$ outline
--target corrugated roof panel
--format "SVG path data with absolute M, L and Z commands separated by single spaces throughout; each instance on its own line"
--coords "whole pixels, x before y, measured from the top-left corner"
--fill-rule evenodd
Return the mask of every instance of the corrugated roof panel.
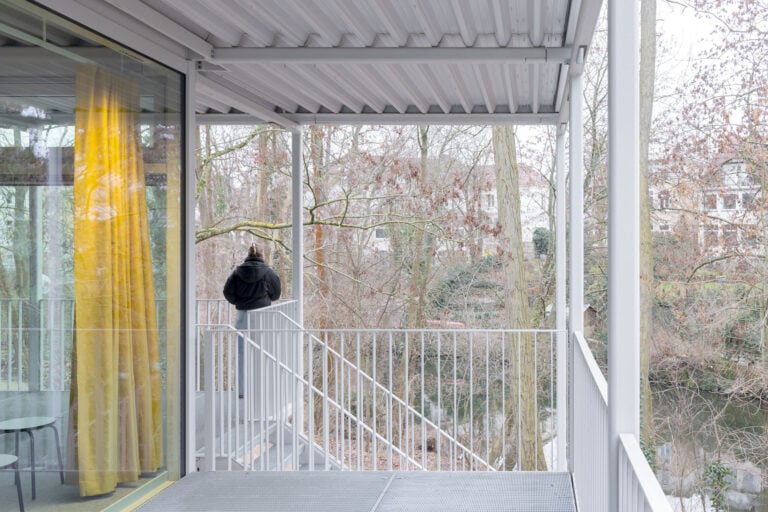
M 453 116 L 490 112 L 517 114 L 553 112 L 554 105 L 561 106 L 567 80 L 560 78 L 561 66 L 569 61 L 572 50 L 548 51 L 562 46 L 569 23 L 568 16 L 578 18 L 580 12 L 570 12 L 572 0 L 281 0 L 138 0 L 129 3 L 112 0 L 73 0 L 90 13 L 109 13 L 114 22 L 135 31 L 137 41 L 152 41 L 164 46 L 158 54 L 183 52 L 204 62 L 199 71 L 204 85 L 218 90 L 201 93 L 199 111 L 218 112 L 242 111 L 253 116 L 265 115 L 270 121 L 295 114 L 342 114 L 346 114 L 425 113 Z M 585 11 L 590 35 L 602 0 L 583 0 L 573 9 Z M 589 44 L 582 34 L 576 44 Z M 565 68 L 578 73 L 579 66 Z M 328 53 L 308 53 L 319 49 Z M 522 116 L 525 123 L 534 118 Z M 46 5 L 54 0 L 40 0 Z

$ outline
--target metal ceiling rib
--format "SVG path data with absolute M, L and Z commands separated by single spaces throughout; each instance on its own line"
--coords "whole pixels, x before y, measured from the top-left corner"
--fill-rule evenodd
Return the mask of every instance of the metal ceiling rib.
M 389 122 L 408 119 L 450 123 L 470 122 L 557 123 L 567 117 L 567 86 L 569 73 L 579 73 L 578 47 L 589 47 L 602 0 L 227 0 L 37 0 L 53 10 L 99 28 L 102 20 L 115 30 L 109 36 L 181 70 L 184 59 L 198 60 L 200 77 L 197 110 L 201 122 L 231 118 L 231 122 L 269 121 L 288 127 L 307 122 Z

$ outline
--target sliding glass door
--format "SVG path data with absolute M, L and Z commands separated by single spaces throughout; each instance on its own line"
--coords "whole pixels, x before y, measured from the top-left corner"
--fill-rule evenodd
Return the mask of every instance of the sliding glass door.
M 17 467 L 0 468 L 0 510 L 14 510 L 19 504 L 12 471 L 18 468 L 25 509 L 104 509 L 142 488 L 179 475 L 180 460 L 181 210 L 181 181 L 183 76 L 33 7 L 21 8 L 0 1 L 3 18 L 0 22 L 0 453 L 18 457 Z M 35 454 L 30 453 L 28 430 L 34 431 Z

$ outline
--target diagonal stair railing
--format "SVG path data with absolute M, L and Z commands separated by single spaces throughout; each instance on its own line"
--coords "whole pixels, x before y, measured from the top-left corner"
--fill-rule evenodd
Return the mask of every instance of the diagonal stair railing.
M 487 470 L 519 468 L 523 442 L 534 442 L 538 469 L 553 468 L 554 443 L 543 444 L 554 434 L 554 331 L 456 330 L 328 330 L 313 332 L 301 329 L 284 311 L 257 311 L 246 334 L 245 399 L 239 400 L 234 392 L 237 372 L 237 331 L 228 326 L 205 327 L 205 367 L 214 369 L 206 375 L 206 469 L 216 469 L 215 459 L 230 460 L 220 469 L 230 469 L 233 465 L 249 469 L 342 469 L 359 470 L 391 469 Z M 520 352 L 526 342 L 534 349 L 529 373 L 535 383 L 535 397 L 524 397 Z M 540 431 L 526 437 L 521 420 L 510 424 L 508 416 L 521 416 L 525 398 L 534 402 L 535 423 Z

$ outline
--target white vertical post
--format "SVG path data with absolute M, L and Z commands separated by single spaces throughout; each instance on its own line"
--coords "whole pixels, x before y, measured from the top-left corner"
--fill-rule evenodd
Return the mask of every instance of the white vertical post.
M 293 130 L 292 136 L 292 293 L 291 297 L 295 302 L 295 322 L 303 328 L 303 258 L 304 254 L 303 231 L 303 133 L 300 127 Z M 293 341 L 293 368 L 298 376 L 304 376 L 304 364 L 303 345 L 304 333 L 296 332 Z M 291 405 L 294 411 L 294 429 L 301 429 L 304 423 L 303 415 L 305 398 L 312 400 L 312 382 L 311 377 L 305 394 L 303 390 L 297 394 L 302 398 Z M 310 449 L 310 465 L 313 469 L 313 455 L 314 450 Z M 308 359 L 311 363 L 311 338 L 308 337 L 310 355 Z M 310 438 L 315 433 L 310 429 L 309 434 Z
M 568 361 L 566 323 L 566 219 L 565 215 L 566 207 L 565 173 L 564 166 L 564 127 L 559 127 L 556 140 L 556 206 L 555 233 L 556 293 L 556 305 L 555 309 L 557 337 L 557 368 L 556 372 L 557 432 L 558 437 L 557 448 L 557 471 L 566 471 L 568 458 L 566 454 L 567 424 L 567 365 Z
M 297 315 L 296 322 L 303 327 L 303 258 L 304 254 L 303 233 L 303 160 L 302 133 L 301 128 L 297 128 L 292 133 L 292 253 L 292 298 L 297 301 Z
M 568 336 L 571 358 L 573 358 L 574 332 L 583 332 L 584 248 L 583 138 L 582 105 L 583 81 L 581 73 L 571 76 L 570 99 L 569 150 L 570 248 L 569 289 L 569 331 Z M 569 417 L 572 426 L 568 431 L 568 444 L 572 455 L 575 441 L 573 425 L 575 420 L 573 371 L 569 376 L 569 387 L 571 391 L 568 401 Z M 579 65 L 584 59 L 583 49 L 578 54 Z M 574 470 L 573 460 L 569 460 L 569 469 Z
M 196 392 L 197 370 L 196 335 L 196 307 L 195 284 L 196 278 L 195 255 L 195 218 L 196 162 L 195 145 L 197 138 L 197 127 L 195 114 L 197 66 L 195 61 L 189 61 L 187 65 L 185 87 L 185 165 L 183 169 L 185 186 L 184 195 L 184 266 L 183 287 L 185 295 L 185 332 L 184 336 L 186 353 L 185 370 L 185 409 L 186 413 L 185 424 L 186 428 L 185 437 L 185 474 L 196 472 Z M 205 371 L 211 371 L 209 366 Z
M 620 499 L 618 484 L 620 434 L 639 435 L 639 190 L 639 27 L 637 1 L 610 0 L 608 6 L 608 126 L 609 132 L 608 165 L 608 239 L 609 243 L 608 264 L 608 368 L 609 462 L 609 508 L 618 512 Z
M 570 105 L 570 135 L 569 139 L 570 147 L 569 158 L 570 180 L 570 286 L 569 302 L 570 333 L 577 331 L 583 333 L 584 247 L 584 233 L 583 146 L 582 102 L 583 80 L 581 74 L 571 76 Z M 580 50 L 578 59 L 583 60 L 583 54 Z

